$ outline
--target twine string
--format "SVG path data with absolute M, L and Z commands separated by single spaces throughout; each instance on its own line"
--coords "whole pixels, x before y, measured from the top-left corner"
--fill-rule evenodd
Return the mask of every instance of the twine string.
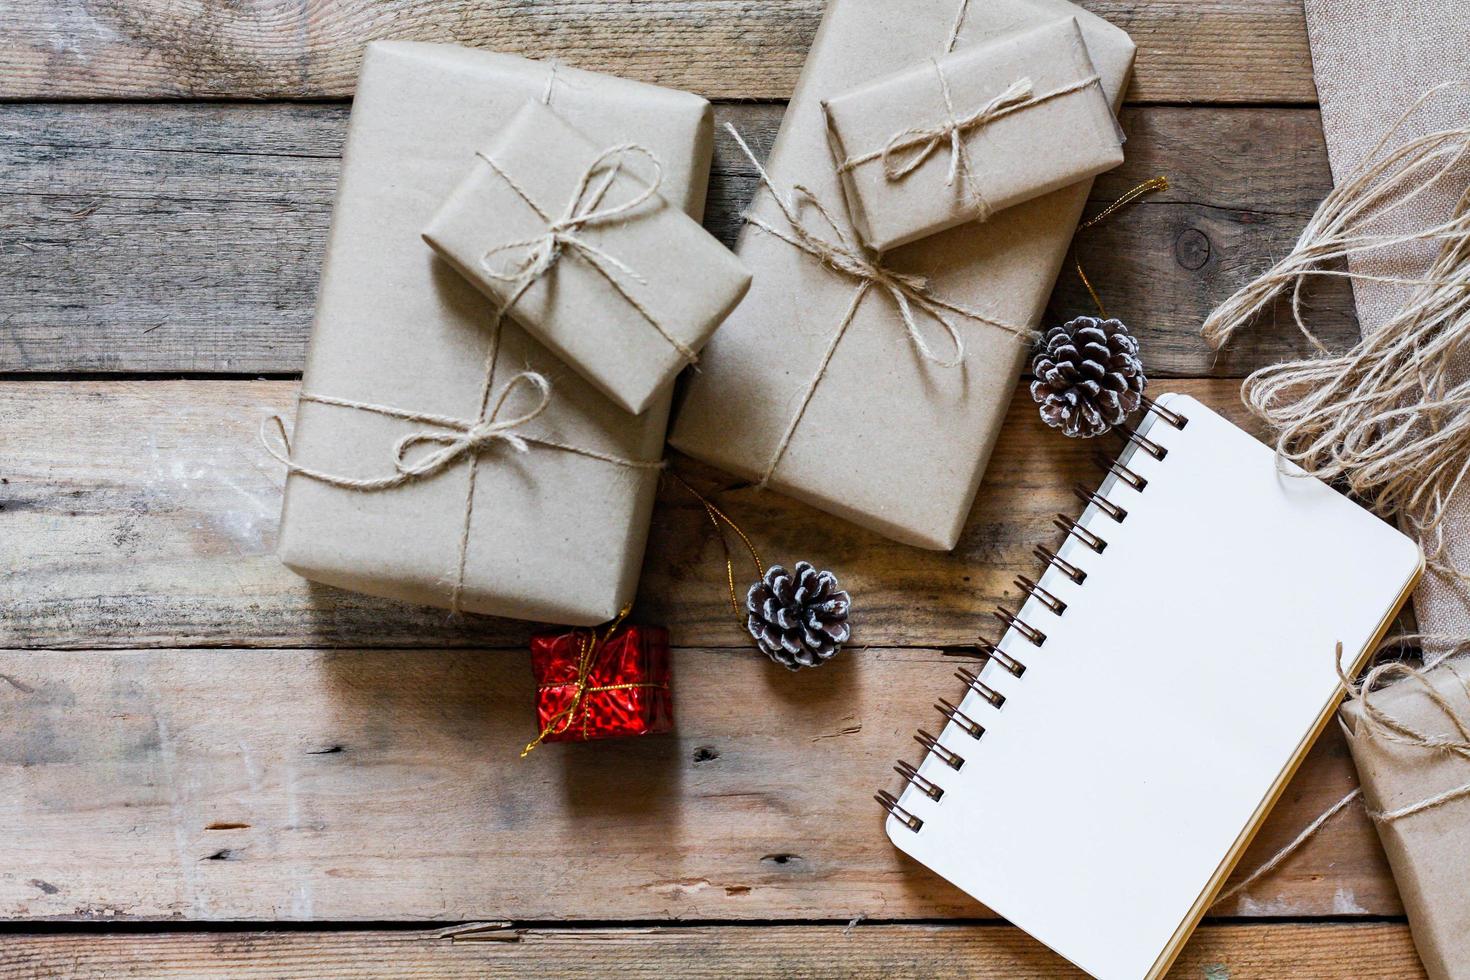
M 960 0 L 955 17 L 952 23 L 944 48 L 944 54 L 953 51 L 959 39 L 960 33 L 968 10 L 969 0 Z
M 1030 77 L 1020 78 L 979 108 L 961 116 L 956 110 L 949 82 L 939 59 L 931 59 L 938 83 L 944 110 L 944 119 L 935 125 L 905 129 L 893 135 L 882 148 L 847 158 L 837 166 L 840 174 L 875 161 L 881 161 L 885 176 L 891 182 L 902 180 L 914 172 L 936 153 L 948 147 L 949 161 L 945 184 L 948 188 L 959 182 L 981 213 L 981 220 L 989 215 L 990 208 L 981 190 L 970 156 L 966 137 L 1012 114 L 1036 107 L 1101 83 L 1100 77 L 1094 74 L 1036 95 Z
M 697 361 L 697 353 L 669 331 L 624 284 L 623 279 L 647 286 L 647 280 L 605 249 L 587 240 L 582 233 L 591 227 L 624 221 L 656 195 L 663 179 L 663 166 L 655 154 L 639 144 L 627 143 L 607 148 L 585 168 L 559 217 L 552 217 L 508 171 L 483 151 L 476 154 L 547 226 L 543 233 L 492 246 L 480 258 L 480 266 L 488 277 L 511 286 L 501 309 L 510 310 L 533 284 L 552 271 L 567 252 L 577 254 L 689 364 Z M 630 199 L 616 205 L 601 204 L 616 179 L 632 158 L 641 158 L 651 167 L 652 175 Z
M 456 568 L 450 591 L 450 611 L 461 612 L 479 465 L 484 454 L 502 443 L 518 454 L 536 446 L 570 453 L 630 469 L 662 469 L 664 461 L 632 459 L 517 431 L 542 415 L 551 404 L 551 383 L 540 373 L 526 370 L 513 376 L 495 393 L 492 383 L 499 353 L 501 313 L 497 311 L 486 358 L 478 414 L 470 419 L 402 409 L 386 405 L 303 392 L 298 395 L 298 401 L 351 409 L 436 427 L 409 433 L 396 441 L 389 455 L 395 472 L 387 476 L 360 478 L 309 467 L 294 461 L 291 442 L 281 415 L 273 414 L 262 421 L 260 436 L 267 452 L 293 474 L 354 492 L 382 492 L 436 476 L 463 460 L 468 460 L 466 495 L 458 538 Z M 500 417 L 512 395 L 523 386 L 532 389 L 538 398 L 532 407 L 507 419 Z M 412 458 L 415 448 L 438 445 L 426 454 Z
M 1470 85 L 1459 80 L 1429 88 L 1391 125 L 1372 150 L 1324 199 L 1289 255 L 1210 313 L 1201 334 L 1218 349 L 1289 290 L 1292 319 L 1318 356 L 1269 366 L 1248 376 L 1241 394 L 1246 406 L 1275 430 L 1277 455 L 1326 482 L 1345 482 L 1348 492 L 1419 539 L 1433 574 L 1462 586 L 1470 582 L 1470 573 L 1449 555 L 1446 507 L 1470 474 L 1470 380 L 1461 369 L 1470 339 L 1470 186 L 1461 190 L 1447 218 L 1418 223 L 1408 232 L 1383 232 L 1382 223 L 1408 213 L 1419 197 L 1436 188 L 1461 187 L 1470 157 L 1470 126 L 1434 131 L 1388 146 L 1421 106 L 1447 89 Z M 1410 287 L 1410 296 L 1387 320 L 1343 354 L 1330 354 L 1304 317 L 1303 289 L 1310 278 L 1329 276 Z M 1422 276 L 1385 275 L 1340 268 L 1340 263 L 1421 245 L 1436 246 L 1436 255 Z
M 735 582 L 733 554 L 724 533 L 725 525 L 734 532 L 744 545 L 752 559 L 757 571 L 757 577 L 763 579 L 765 575 L 765 566 L 747 534 L 723 511 L 676 472 L 669 469 L 669 474 L 702 505 L 712 525 L 723 552 L 727 576 L 728 595 L 732 610 L 739 621 L 741 614 Z
M 1439 692 L 1427 675 L 1435 669 L 1449 670 L 1470 699 L 1470 678 L 1450 659 L 1470 648 L 1470 641 L 1408 633 L 1383 642 L 1378 650 L 1415 643 L 1426 645 L 1450 643 L 1449 651 L 1430 658 L 1420 668 L 1401 661 L 1390 661 L 1373 666 L 1357 683 L 1342 668 L 1342 643 L 1335 644 L 1334 665 L 1342 692 L 1362 707 L 1362 725 L 1365 737 L 1417 748 L 1433 753 L 1450 753 L 1470 762 L 1470 718 L 1462 717 L 1453 704 Z M 1428 734 L 1392 716 L 1375 703 L 1374 694 L 1391 682 L 1416 684 L 1454 729 L 1455 735 Z M 1362 786 L 1354 788 L 1316 817 L 1292 840 L 1251 873 L 1214 899 L 1214 906 L 1239 893 L 1273 871 L 1321 830 L 1335 815 L 1363 796 Z M 1377 823 L 1388 824 L 1470 797 L 1470 781 L 1390 810 L 1366 810 L 1368 816 Z
M 787 201 L 733 124 L 725 127 L 752 165 L 785 221 L 781 228 L 749 213 L 744 220 L 763 232 L 806 253 L 832 271 L 856 280 L 856 289 L 761 478 L 760 485 L 767 486 L 785 452 L 839 344 L 867 294 L 875 288 L 890 298 L 917 354 L 926 361 L 943 368 L 957 367 L 964 361 L 965 344 L 951 317 L 960 317 L 993 326 L 1028 344 L 1034 341 L 1035 332 L 954 303 L 935 294 L 925 276 L 894 271 L 884 266 L 882 255 L 863 246 L 840 225 L 833 213 L 804 186 L 795 184 Z M 917 317 L 921 314 L 939 326 L 954 353 L 946 357 L 936 353 L 918 326 Z M 814 214 L 819 223 L 805 219 L 805 214 Z
M 1168 190 L 1170 185 L 1167 175 L 1158 175 L 1131 188 L 1097 214 L 1080 224 L 1074 236 L 1073 247 L 1073 260 L 1076 272 L 1098 310 L 1105 319 L 1108 315 L 1099 294 L 1084 271 L 1080 258 L 1076 252 L 1076 241 L 1087 231 L 1104 223 L 1120 211 L 1151 192 Z

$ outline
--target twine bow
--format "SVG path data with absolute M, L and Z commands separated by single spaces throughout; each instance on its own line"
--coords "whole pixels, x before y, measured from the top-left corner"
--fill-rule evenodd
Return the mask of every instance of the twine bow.
M 945 185 L 951 186 L 961 179 L 966 190 L 986 214 L 989 210 L 974 177 L 965 135 L 1009 114 L 1010 110 L 1034 104 L 1032 80 L 1023 76 L 978 109 L 962 117 L 957 117 L 948 81 L 938 60 L 931 59 L 943 98 L 946 119 L 939 125 L 907 129 L 891 137 L 880 153 L 885 175 L 890 182 L 900 180 L 917 170 L 927 159 L 947 144 L 950 156 Z
M 551 395 L 550 383 L 542 374 L 528 371 L 514 376 L 504 385 L 486 414 L 467 427 L 451 426 L 459 435 L 427 430 L 410 434 L 400 439 L 393 450 L 395 465 L 399 473 L 418 478 L 432 476 L 467 455 L 485 452 L 499 442 L 503 442 L 516 452 L 525 453 L 531 448 L 528 440 L 515 432 L 518 428 L 540 416 L 549 406 Z M 533 407 L 511 418 L 500 418 L 500 412 L 516 388 L 528 384 L 540 394 Z M 421 444 L 438 444 L 443 447 L 410 464 L 407 457 L 412 448 Z
M 779 228 L 749 213 L 744 219 L 758 229 L 810 255 L 832 271 L 856 280 L 857 287 L 817 368 L 760 481 L 762 487 L 770 481 L 838 345 L 868 293 L 876 287 L 890 298 L 917 353 L 925 360 L 944 368 L 958 367 L 964 360 L 965 344 L 951 316 L 992 325 L 1029 344 L 1035 339 L 1035 332 L 951 302 L 936 294 L 926 277 L 892 270 L 882 262 L 882 255 L 862 245 L 839 224 L 832 212 L 801 184 L 793 187 L 790 201 L 786 200 L 735 127 L 727 122 L 726 127 L 759 176 L 786 222 Z M 941 328 L 954 352 L 949 357 L 936 353 L 919 327 L 916 311 L 928 317 Z M 813 227 L 802 215 L 808 207 L 820 217 L 830 236 Z
M 566 254 L 573 253 L 583 259 L 689 363 L 697 361 L 696 352 L 666 329 L 641 302 L 628 291 L 622 279 L 646 286 L 647 280 L 605 249 L 587 240 L 583 234 L 590 227 L 625 220 L 656 195 L 664 175 L 661 163 L 651 151 L 637 144 L 627 143 L 607 148 L 586 167 L 560 216 L 553 219 L 507 171 L 486 153 L 476 153 L 546 225 L 545 232 L 492 246 L 480 257 L 480 266 L 487 276 L 510 287 L 501 308 L 508 311 L 534 283 L 552 271 Z M 644 159 L 652 169 L 652 176 L 633 197 L 622 203 L 605 206 L 601 204 L 629 159 L 635 157 Z
M 622 467 L 637 469 L 662 469 L 664 461 L 629 459 L 520 432 L 521 427 L 541 416 L 551 404 L 551 384 L 543 375 L 527 370 L 510 377 L 495 395 L 492 385 L 499 349 L 501 312 L 497 310 L 486 359 L 479 413 L 471 420 L 431 413 L 410 411 L 384 405 L 303 392 L 297 400 L 362 411 L 411 422 L 427 424 L 447 431 L 422 430 L 405 435 L 395 443 L 390 455 L 395 473 L 380 477 L 357 478 L 308 467 L 292 460 L 292 447 L 281 415 L 272 415 L 263 420 L 260 436 L 268 453 L 286 466 L 288 471 L 335 487 L 360 492 L 380 492 L 436 476 L 463 460 L 469 460 L 464 512 L 458 542 L 458 561 L 450 593 L 450 609 L 460 612 L 471 532 L 478 469 L 481 456 L 502 442 L 517 453 L 526 453 L 534 446 L 564 451 Z M 533 406 L 509 418 L 500 417 L 514 391 L 527 385 L 539 395 Z M 432 444 L 441 447 L 415 459 L 411 459 L 414 448 Z M 273 424 L 284 452 L 277 449 L 266 428 Z
M 931 59 L 943 103 L 944 119 L 932 126 L 912 127 L 894 134 L 882 148 L 845 159 L 838 166 L 839 173 L 850 172 L 867 163 L 881 161 L 885 177 L 891 182 L 903 180 L 917 170 L 932 156 L 946 147 L 949 151 L 949 165 L 945 182 L 947 188 L 960 181 L 983 221 L 990 215 L 990 207 L 980 188 L 966 140 L 966 136 L 1016 112 L 1032 108 L 1101 83 L 1100 75 L 1092 74 L 1037 95 L 1030 77 L 1022 77 L 974 111 L 962 116 L 957 114 L 949 83 L 939 59 Z

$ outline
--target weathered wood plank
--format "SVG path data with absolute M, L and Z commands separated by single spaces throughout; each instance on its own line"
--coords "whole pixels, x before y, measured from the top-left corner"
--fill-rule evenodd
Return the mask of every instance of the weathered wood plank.
M 265 0 L 220 5 L 202 0 L 10 0 L 0 14 L 0 98 L 315 98 L 351 95 L 364 43 L 386 37 L 459 43 L 541 57 L 726 98 L 788 98 L 823 10 L 822 0 L 555 0 L 323 0 L 291 5 Z M 1131 32 L 1140 49 L 1132 99 L 1213 102 L 1315 101 L 1302 11 L 1297 0 L 1169 0 L 1140 4 L 1124 0 L 1083 0 L 1086 6 Z
M 637 929 L 454 928 L 434 931 L 170 933 L 116 936 L 23 935 L 9 937 L 0 949 L 0 978 L 7 980 L 63 974 L 71 980 L 113 980 L 120 977 L 186 976 L 203 980 L 264 980 L 285 975 L 354 980 L 393 975 L 441 979 L 531 975 L 550 978 L 704 978 L 771 976 L 895 980 L 905 978 L 984 977 L 999 980 L 1084 976 L 1017 930 L 1002 926 L 860 925 L 850 930 L 837 926 L 704 927 Z M 1173 980 L 1224 977 L 1278 978 L 1351 976 L 1360 980 L 1410 980 L 1424 975 L 1405 924 L 1208 925 L 1197 931 L 1168 976 Z
M 0 647 L 130 648 L 191 645 L 285 647 L 522 645 L 530 627 L 512 621 L 472 616 L 453 621 L 441 610 L 416 608 L 309 584 L 280 565 L 273 555 L 283 471 L 259 443 L 259 424 L 273 410 L 290 414 L 298 383 L 286 381 L 0 382 L 0 418 L 6 419 L 0 504 Z M 1078 510 L 1069 487 L 1079 480 L 1098 480 L 1091 455 L 1118 442 L 1069 440 L 1042 425 L 1024 387 L 1019 387 L 966 532 L 952 554 L 901 546 L 774 493 L 743 486 L 680 459 L 675 463 L 743 525 L 767 561 L 809 560 L 836 571 L 856 598 L 857 643 L 912 646 L 965 644 L 990 627 L 989 609 L 1015 599 L 1014 574 L 1034 570 L 1033 545 L 1057 541 L 1051 515 Z M 729 609 L 721 551 L 700 506 L 679 486 L 667 482 L 653 524 L 639 602 L 640 614 L 670 626 L 678 645 L 742 646 L 749 641 Z M 1161 382 L 1159 390 L 1186 390 L 1241 421 L 1236 381 Z
M 347 110 L 339 106 L 0 105 L 0 221 L 10 230 L 0 252 L 0 372 L 295 372 L 301 366 L 332 201 Z M 1161 107 L 1126 112 L 1129 163 L 1100 182 L 1094 197 L 1105 202 L 1149 175 L 1167 172 L 1175 186 L 1085 237 L 1079 248 L 1111 311 L 1135 325 L 1154 374 L 1231 376 L 1307 350 L 1306 342 L 1286 327 L 1249 330 L 1224 356 L 1216 358 L 1196 335 L 1207 311 L 1289 248 L 1331 182 L 1315 110 L 1277 109 L 1204 110 Z M 753 170 L 720 131 L 706 225 L 728 242 L 755 186 Z M 1350 343 L 1356 333 L 1349 288 L 1334 280 L 1312 296 L 1328 343 Z M 769 145 L 779 120 L 780 107 L 725 105 L 717 118 L 735 122 L 760 145 Z M 1058 316 L 1092 311 L 1074 273 L 1065 272 L 1052 306 Z
M 871 793 L 897 782 L 889 766 L 918 752 L 910 738 L 935 696 L 956 690 L 953 661 L 932 650 L 857 649 L 825 668 L 793 675 L 739 648 L 675 652 L 676 735 L 618 742 L 543 746 L 522 761 L 516 755 L 533 733 L 532 678 L 523 654 L 490 651 L 300 650 L 0 651 L 0 810 L 0 919 L 123 920 L 822 919 L 978 918 L 990 913 L 891 847 Z M 1222 913 L 1267 916 L 1400 914 L 1396 894 L 1366 817 L 1344 812 L 1303 852 Z M 1353 782 L 1343 742 L 1335 732 L 1323 741 L 1272 817 L 1261 847 L 1287 840 Z M 1242 865 L 1253 868 L 1265 852 L 1258 846 Z

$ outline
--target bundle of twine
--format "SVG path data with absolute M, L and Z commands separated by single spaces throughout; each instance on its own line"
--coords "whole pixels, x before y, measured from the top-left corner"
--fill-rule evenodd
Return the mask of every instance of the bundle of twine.
M 1456 82 L 1431 88 L 1404 113 L 1360 164 L 1324 200 L 1289 255 L 1218 307 L 1205 321 L 1201 333 L 1216 350 L 1289 291 L 1291 318 L 1319 355 L 1262 368 L 1246 378 L 1241 394 L 1246 406 L 1274 430 L 1278 455 L 1317 477 L 1339 485 L 1385 519 L 1393 520 L 1422 543 L 1430 570 L 1465 584 L 1470 575 L 1447 554 L 1445 508 L 1470 472 L 1470 332 L 1470 185 L 1463 188 L 1448 218 L 1406 232 L 1386 230 L 1403 224 L 1422 197 L 1455 181 L 1465 182 L 1470 154 L 1470 126 L 1434 131 L 1387 150 L 1389 142 L 1422 104 Z M 1346 353 L 1330 354 L 1304 319 L 1303 290 L 1310 278 L 1331 276 L 1398 285 L 1410 290 L 1406 303 Z M 1435 256 L 1422 278 L 1377 274 L 1365 270 L 1388 253 L 1432 247 Z M 1343 269 L 1348 260 L 1361 268 Z
M 1258 369 L 1243 382 L 1242 402 L 1275 432 L 1277 457 L 1340 487 L 1383 518 L 1395 522 L 1422 544 L 1428 569 L 1469 599 L 1470 572 L 1454 561 L 1448 547 L 1446 510 L 1470 472 L 1470 285 L 1470 126 L 1436 130 L 1389 145 L 1422 106 L 1449 88 L 1470 88 L 1470 81 L 1438 84 L 1421 95 L 1323 201 L 1289 255 L 1220 305 L 1204 322 L 1201 335 L 1217 350 L 1289 291 L 1291 319 L 1319 354 Z M 1470 638 L 1414 633 L 1388 638 L 1374 654 L 1374 662 L 1392 649 L 1398 655 L 1369 669 L 1356 683 L 1342 671 L 1340 644 L 1336 662 L 1343 693 L 1361 703 L 1370 735 L 1436 753 L 1449 751 L 1470 760 L 1470 719 L 1462 718 L 1433 690 L 1426 675 L 1440 665 L 1455 671 L 1470 648 Z M 1314 277 L 1340 277 L 1402 288 L 1405 302 L 1345 353 L 1330 353 L 1305 320 L 1304 286 Z M 1446 716 L 1456 735 L 1419 732 L 1375 705 L 1373 694 L 1389 683 L 1417 683 Z M 1363 796 L 1357 787 L 1318 816 L 1292 841 L 1214 901 L 1224 902 L 1276 868 L 1339 812 Z M 1390 811 L 1368 811 L 1381 826 L 1470 796 L 1470 783 Z M 1422 277 L 1369 270 L 1391 268 L 1420 253 L 1433 257 Z M 1447 216 L 1426 199 L 1445 193 L 1455 201 Z M 1417 667 L 1403 659 L 1417 654 Z

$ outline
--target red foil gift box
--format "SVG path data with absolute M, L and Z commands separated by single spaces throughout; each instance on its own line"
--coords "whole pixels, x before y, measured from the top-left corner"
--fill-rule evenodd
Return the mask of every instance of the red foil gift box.
M 537 716 L 540 734 L 537 741 L 560 742 L 655 734 L 672 729 L 671 672 L 667 629 L 658 626 L 616 625 L 609 631 L 581 629 L 533 634 L 531 640 L 532 668 L 535 679 Z

